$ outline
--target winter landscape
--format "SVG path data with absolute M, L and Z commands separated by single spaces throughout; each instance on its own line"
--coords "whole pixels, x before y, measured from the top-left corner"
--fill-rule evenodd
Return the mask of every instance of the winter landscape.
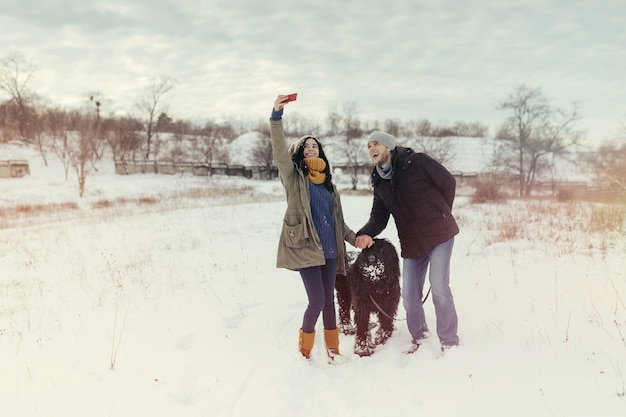
M 212 417 L 265 416 L 515 416 L 614 417 L 626 415 L 626 231 L 624 207 L 578 201 L 512 200 L 494 204 L 472 204 L 470 189 L 460 189 L 453 210 L 461 228 L 452 258 L 452 286 L 459 314 L 461 345 L 443 355 L 434 336 L 412 356 L 401 353 L 410 341 L 400 307 L 394 336 L 371 356 L 362 358 L 352 353 L 353 336 L 340 335 L 340 348 L 349 361 L 336 367 L 326 363 L 322 337 L 318 339 L 309 362 L 297 352 L 297 334 L 307 299 L 297 272 L 275 269 L 276 246 L 285 204 L 280 182 L 185 175 L 115 175 L 111 161 L 89 176 L 84 198 L 79 198 L 74 174 L 66 180 L 61 164 L 51 158 L 47 167 L 35 151 L 12 145 L 2 145 L 2 159 L 28 159 L 32 173 L 22 178 L 0 179 L 0 382 L 2 416 L 151 416 L 208 416 Z M 347 223 L 355 230 L 365 223 L 372 197 L 365 184 L 360 191 L 341 193 Z M 435 328 L 432 301 L 425 304 L 431 330 Z M 392 222 L 383 235 L 398 245 Z

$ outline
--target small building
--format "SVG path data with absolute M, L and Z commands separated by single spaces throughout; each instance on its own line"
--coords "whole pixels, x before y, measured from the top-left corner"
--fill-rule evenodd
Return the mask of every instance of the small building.
M 158 169 L 156 161 L 115 161 L 115 168 L 116 174 L 123 175 L 140 174 L 153 173 L 157 173 Z
M 193 174 L 197 176 L 208 176 L 210 171 L 210 169 L 209 165 L 202 163 L 197 163 L 193 165 Z
M 226 175 L 233 176 L 239 176 L 247 178 L 249 178 L 253 175 L 251 173 L 245 166 L 241 165 L 227 165 Z
M 224 164 L 211 164 L 210 169 L 211 175 L 228 175 L 228 165 Z
M 26 175 L 30 175 L 30 171 L 28 161 L 24 160 L 5 160 L 0 162 L 0 178 L 9 178 L 22 177 Z

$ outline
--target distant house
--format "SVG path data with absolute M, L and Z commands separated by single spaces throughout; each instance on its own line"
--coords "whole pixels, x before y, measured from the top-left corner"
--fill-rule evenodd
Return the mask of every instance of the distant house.
M 24 160 L 0 160 L 0 178 L 22 177 L 26 175 L 30 175 L 30 171 L 28 161 Z

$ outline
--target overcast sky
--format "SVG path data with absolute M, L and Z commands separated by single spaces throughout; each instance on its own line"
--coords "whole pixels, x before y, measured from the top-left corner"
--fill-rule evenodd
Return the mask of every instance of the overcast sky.
M 111 101 L 110 108 L 129 113 L 151 79 L 167 76 L 178 80 L 168 99 L 169 113 L 175 118 L 212 119 L 218 121 L 227 118 L 266 120 L 277 93 L 299 92 L 298 102 L 290 104 L 287 111 L 323 121 L 326 114 L 348 102 L 355 102 L 363 119 L 477 121 L 485 124 L 493 131 L 506 117 L 506 112 L 496 110 L 494 104 L 511 93 L 521 84 L 540 89 L 553 104 L 568 110 L 572 102 L 578 103 L 583 119 L 578 125 L 594 142 L 615 137 L 626 117 L 626 0 L 397 0 L 382 1 L 262 0 L 114 0 L 106 1 L 60 0 L 43 1 L 3 0 L 0 4 L 0 58 L 16 50 L 38 66 L 29 87 L 55 104 L 74 106 L 90 92 L 100 92 Z

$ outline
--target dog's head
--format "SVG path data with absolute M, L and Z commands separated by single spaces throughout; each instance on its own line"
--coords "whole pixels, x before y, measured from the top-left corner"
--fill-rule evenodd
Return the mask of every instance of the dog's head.
M 374 239 L 374 243 L 371 247 L 363 249 L 357 258 L 357 262 L 364 276 L 371 281 L 377 281 L 383 279 L 388 272 L 393 271 L 394 275 L 399 269 L 397 253 L 395 247 L 386 239 Z

